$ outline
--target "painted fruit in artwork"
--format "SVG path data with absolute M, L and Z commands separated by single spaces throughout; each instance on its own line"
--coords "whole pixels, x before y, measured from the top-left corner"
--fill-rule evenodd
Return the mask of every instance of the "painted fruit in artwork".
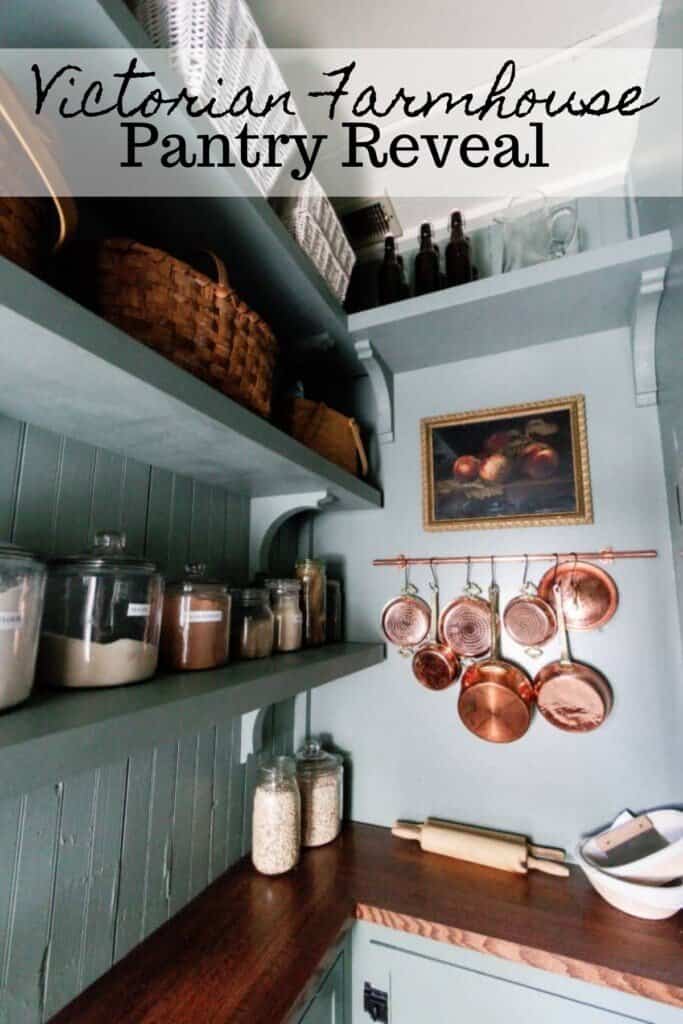
M 477 457 L 470 455 L 463 455 L 456 459 L 453 465 L 453 474 L 458 481 L 465 482 L 469 482 L 474 480 L 478 477 L 481 463 Z
M 497 452 L 488 456 L 482 461 L 479 473 L 481 479 L 488 483 L 503 483 L 509 479 L 513 470 L 513 461 L 504 454 Z
M 517 432 L 512 430 L 504 430 L 495 432 L 488 437 L 484 443 L 484 449 L 487 454 L 491 454 L 503 451 L 517 434 Z
M 525 447 L 520 454 L 520 467 L 524 475 L 532 479 L 541 480 L 551 477 L 558 469 L 560 460 L 557 451 L 549 445 L 539 442 L 533 442 Z

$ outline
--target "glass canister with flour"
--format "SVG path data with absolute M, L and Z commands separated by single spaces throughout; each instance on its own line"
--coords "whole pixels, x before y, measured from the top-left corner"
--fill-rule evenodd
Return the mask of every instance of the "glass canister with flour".
M 40 680 L 49 685 L 72 688 L 116 686 L 144 680 L 153 675 L 157 667 L 164 586 L 163 579 L 153 563 L 134 557 L 127 552 L 125 534 L 113 531 L 101 531 L 96 534 L 94 546 L 84 554 L 62 557 L 50 562 L 42 633 L 39 652 L 38 672 Z
M 46 566 L 31 552 L 8 543 L 0 543 L 0 710 L 11 707 L 27 699 L 33 687 L 35 667 L 44 597 L 46 574 Z
M 164 601 L 161 638 L 161 655 L 163 663 L 171 669 L 182 670 L 196 670 L 220 667 L 228 661 L 229 651 L 231 611 L 231 595 L 227 584 L 209 578 L 206 565 L 202 563 L 190 563 L 185 568 L 185 574 L 181 579 L 167 583 Z

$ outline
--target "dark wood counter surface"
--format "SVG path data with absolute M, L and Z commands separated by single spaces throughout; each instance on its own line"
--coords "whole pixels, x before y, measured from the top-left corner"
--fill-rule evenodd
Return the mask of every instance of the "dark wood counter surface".
M 286 1019 L 325 966 L 331 948 L 354 918 L 361 919 L 683 1007 L 683 934 L 680 915 L 665 922 L 636 921 L 610 908 L 591 889 L 577 868 L 568 881 L 542 875 L 516 876 L 422 853 L 416 844 L 394 839 L 386 829 L 349 823 L 336 844 L 303 854 L 300 866 L 290 874 L 273 880 L 257 875 L 246 860 L 226 874 L 53 1019 L 60 1024 L 182 1024 L 210 1020 L 212 1024 L 273 1023 Z

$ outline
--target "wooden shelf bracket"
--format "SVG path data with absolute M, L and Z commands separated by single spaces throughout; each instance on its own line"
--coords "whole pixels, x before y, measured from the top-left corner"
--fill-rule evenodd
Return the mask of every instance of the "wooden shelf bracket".
M 335 497 L 325 490 L 315 492 L 278 495 L 252 498 L 250 504 L 250 550 L 249 565 L 251 574 L 266 570 L 271 543 L 279 527 L 292 516 L 305 511 L 321 511 L 335 502 Z
M 394 443 L 393 410 L 393 382 L 386 368 L 373 348 L 371 341 L 367 338 L 354 340 L 354 346 L 357 356 L 368 376 L 375 400 L 376 412 L 376 434 L 379 444 Z
M 660 265 L 641 272 L 639 289 L 636 296 L 631 326 L 631 334 L 636 406 L 649 406 L 657 403 L 658 389 L 656 373 L 656 325 L 668 264 L 668 260 Z

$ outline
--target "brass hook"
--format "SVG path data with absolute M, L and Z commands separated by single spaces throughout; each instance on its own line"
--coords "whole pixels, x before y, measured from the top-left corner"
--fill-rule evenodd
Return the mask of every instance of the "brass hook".
M 429 558 L 429 565 L 432 577 L 432 581 L 430 581 L 429 585 L 431 590 L 435 593 L 439 591 L 439 587 L 438 580 L 435 569 L 434 564 L 433 558 Z

